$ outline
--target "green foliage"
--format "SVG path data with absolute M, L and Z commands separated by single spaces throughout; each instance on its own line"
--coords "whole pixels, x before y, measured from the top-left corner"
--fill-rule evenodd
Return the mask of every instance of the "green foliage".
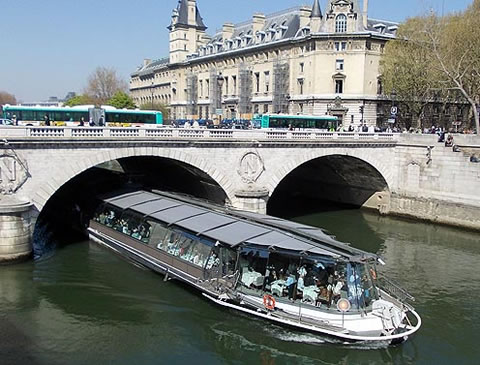
M 65 106 L 69 106 L 71 107 L 81 105 L 85 105 L 92 104 L 92 100 L 86 95 L 76 95 L 64 103 Z
M 164 121 L 169 120 L 169 109 L 167 105 L 162 103 L 156 103 L 150 104 L 152 103 L 145 103 L 147 104 L 142 104 L 140 107 L 140 109 L 145 110 L 152 110 L 161 111 L 163 116 L 163 119 Z
M 117 91 L 107 102 L 106 104 L 114 107 L 120 109 L 126 108 L 127 109 L 134 109 L 136 106 L 134 102 L 131 97 L 124 92 L 122 91 Z
M 410 19 L 399 27 L 397 40 L 392 41 L 387 44 L 381 66 L 386 95 L 395 89 L 399 101 L 420 121 L 420 117 L 426 105 L 430 102 L 439 100 L 444 103 L 459 101 L 469 103 L 473 112 L 478 104 L 480 93 L 480 38 L 477 31 L 480 27 L 480 1 L 476 0 L 465 12 L 444 17 L 440 17 L 434 14 Z M 478 134 L 480 130 L 478 115 L 475 115 L 475 125 Z M 416 127 L 421 127 L 420 123 Z

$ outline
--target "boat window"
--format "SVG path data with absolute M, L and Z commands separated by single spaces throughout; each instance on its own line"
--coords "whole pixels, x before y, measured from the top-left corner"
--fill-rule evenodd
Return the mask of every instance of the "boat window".
M 285 253 L 272 252 L 270 254 L 265 283 L 265 291 L 270 293 L 275 296 L 288 298 L 294 300 L 299 297 L 297 292 L 299 275 L 298 274 L 298 269 L 300 260 L 299 256 L 292 255 Z
M 150 238 L 149 243 L 150 246 L 160 249 L 162 249 L 163 244 L 167 235 L 169 231 L 164 225 L 156 221 L 147 218 L 146 222 L 151 228 Z
M 359 309 L 369 307 L 373 300 L 378 299 L 378 295 L 373 282 L 372 283 L 371 275 L 369 272 L 369 266 L 362 264 L 354 264 L 348 263 L 346 267 L 347 278 L 348 298 L 352 305 L 352 307 Z
M 112 206 L 108 204 L 105 204 L 98 210 L 94 218 L 94 220 L 108 227 L 112 227 L 113 228 L 118 222 L 119 221 L 122 214 L 122 210 L 118 208 Z
M 247 293 L 252 293 L 261 294 L 263 290 L 269 252 L 258 248 L 252 248 L 246 247 L 241 250 L 239 258 L 240 281 L 239 282 L 241 290 Z
M 182 259 L 202 268 L 209 265 L 209 256 L 213 243 L 202 239 L 192 234 L 174 229 L 169 229 L 165 228 L 166 233 L 165 238 L 158 241 L 156 248 L 165 251 L 171 255 Z
M 114 225 L 114 229 L 119 231 L 126 235 L 143 242 L 148 243 L 150 235 L 150 229 L 151 227 L 148 223 L 144 222 L 144 217 L 139 214 L 129 210 L 127 210 L 122 214 L 121 219 L 117 221 Z

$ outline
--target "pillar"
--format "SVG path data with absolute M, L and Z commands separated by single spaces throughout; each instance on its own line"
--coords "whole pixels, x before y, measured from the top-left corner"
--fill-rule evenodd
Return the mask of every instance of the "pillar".
M 266 214 L 267 210 L 267 204 L 269 196 L 269 190 L 262 188 L 256 188 L 250 187 L 247 189 L 235 191 L 236 202 L 235 200 L 234 204 L 235 208 L 255 213 Z
M 15 262 L 30 258 L 32 254 L 32 223 L 31 212 L 32 204 L 28 202 L 20 202 L 10 195 L 0 195 L 0 263 Z

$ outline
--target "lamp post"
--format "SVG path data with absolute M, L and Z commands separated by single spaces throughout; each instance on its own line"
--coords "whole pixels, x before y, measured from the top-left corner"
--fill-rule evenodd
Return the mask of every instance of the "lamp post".
M 154 83 L 152 80 L 151 87 L 151 108 L 153 111 L 154 105 Z
M 393 119 L 394 123 L 396 122 L 397 110 L 396 106 L 395 105 L 395 100 L 397 96 L 397 93 L 395 89 L 393 88 L 391 92 L 391 101 L 392 101 L 391 105 L 390 118 Z
M 221 109 L 222 107 L 222 103 L 223 85 L 225 80 L 221 73 L 218 75 L 217 76 L 218 94 L 218 100 L 217 109 Z

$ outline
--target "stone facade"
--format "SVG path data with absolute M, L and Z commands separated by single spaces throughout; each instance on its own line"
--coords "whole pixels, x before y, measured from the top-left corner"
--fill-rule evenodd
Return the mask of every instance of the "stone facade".
M 338 116 L 345 124 L 358 123 L 376 124 L 379 106 L 384 104 L 380 77 L 379 64 L 386 42 L 395 37 L 397 23 L 367 19 L 368 0 L 364 0 L 362 10 L 358 0 L 329 0 L 324 14 L 320 9 L 319 0 L 315 0 L 312 7 L 297 7 L 269 15 L 255 14 L 250 21 L 234 25 L 227 22 L 215 35 L 208 36 L 195 0 L 182 0 L 172 14 L 172 24 L 168 27 L 170 34 L 170 57 L 154 61 L 145 60 L 144 65 L 131 75 L 130 86 L 132 96 L 137 104 L 160 102 L 170 105 L 171 119 L 188 119 L 251 118 L 253 114 L 272 112 L 296 113 L 318 115 L 329 114 Z

